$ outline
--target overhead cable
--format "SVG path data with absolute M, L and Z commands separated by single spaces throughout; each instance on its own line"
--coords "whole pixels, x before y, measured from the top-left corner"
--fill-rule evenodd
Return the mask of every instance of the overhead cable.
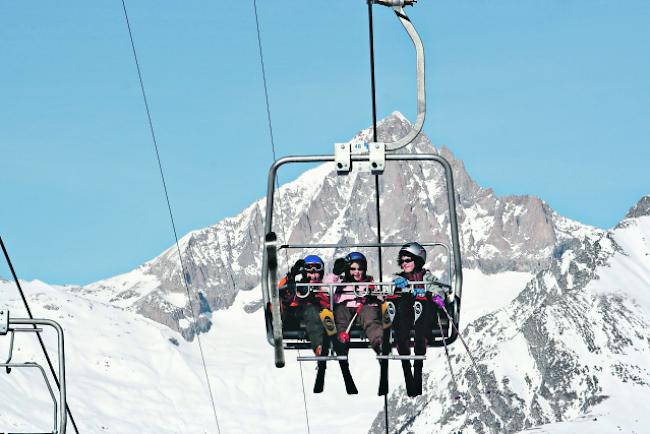
M 126 7 L 124 0 L 122 0 L 124 15 L 127 26 L 133 54 L 148 122 L 150 132 L 154 148 L 164 192 L 176 246 L 178 252 L 182 275 L 182 279 L 187 295 L 188 301 L 194 324 L 205 378 L 207 385 L 215 423 L 220 434 L 220 426 L 214 398 L 206 364 L 204 352 L 199 331 L 196 329 L 198 322 L 194 309 L 185 267 L 179 243 L 177 232 L 162 165 L 151 115 L 143 81 L 143 77 L 138 59 L 131 27 Z

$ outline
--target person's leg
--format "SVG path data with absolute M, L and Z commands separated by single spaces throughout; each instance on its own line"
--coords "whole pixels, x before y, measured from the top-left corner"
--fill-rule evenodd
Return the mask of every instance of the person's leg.
M 302 315 L 308 337 L 315 354 L 320 356 L 323 346 L 323 335 L 324 331 L 319 314 L 319 308 L 311 304 L 305 304 L 302 309 Z
M 394 327 L 398 351 L 399 355 L 410 355 L 410 333 L 413 323 L 413 298 L 411 294 L 402 294 L 396 304 L 397 310 Z M 415 396 L 414 383 L 410 360 L 402 360 L 402 367 L 408 396 Z
M 334 338 L 332 343 L 337 354 L 344 355 L 348 353 L 349 346 L 347 341 L 343 341 L 341 333 L 346 331 L 348 326 L 349 325 L 353 315 L 352 310 L 343 304 L 335 305 L 334 314 L 337 331 L 337 336 Z
M 360 323 L 361 323 L 365 333 L 373 349 L 378 355 L 381 351 L 381 346 L 383 338 L 383 327 L 380 318 L 380 307 L 375 305 L 364 305 L 360 310 L 358 315 Z
M 413 324 L 413 303 L 414 299 L 411 294 L 402 294 L 396 305 L 397 310 L 395 320 L 393 325 L 397 344 L 398 352 L 401 355 L 409 355 L 411 343 L 410 334 Z
M 421 301 L 423 309 L 421 314 L 415 324 L 415 345 L 414 351 L 416 355 L 425 355 L 427 349 L 429 336 L 430 336 L 433 324 L 433 310 L 431 302 L 427 300 Z M 414 371 L 413 375 L 414 379 L 414 388 L 417 395 L 422 395 L 422 380 L 423 360 L 414 360 Z

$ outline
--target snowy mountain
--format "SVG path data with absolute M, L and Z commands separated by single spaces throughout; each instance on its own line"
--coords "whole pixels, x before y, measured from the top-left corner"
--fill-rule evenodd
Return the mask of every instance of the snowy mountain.
M 479 187 L 468 175 L 461 161 L 455 159 L 448 149 L 437 150 L 422 133 L 406 152 L 441 153 L 452 165 L 457 192 L 464 266 L 479 269 L 488 274 L 509 271 L 535 272 L 544 268 L 569 245 L 598 230 L 559 216 L 542 200 L 529 196 L 497 197 L 492 190 Z M 337 176 L 332 163 L 316 167 L 281 188 L 276 198 L 275 229 L 280 239 L 289 242 L 331 243 L 376 240 L 376 224 L 373 177 L 358 170 L 347 176 Z M 193 300 L 195 311 L 206 313 L 230 307 L 238 291 L 253 289 L 259 282 L 263 220 L 266 199 L 261 199 L 233 218 L 226 219 L 213 226 L 192 232 L 179 240 Z M 389 163 L 381 182 L 383 242 L 401 242 L 412 239 L 449 242 L 446 190 L 441 168 L 434 164 Z M 173 246 L 159 256 L 129 273 L 104 280 L 80 289 L 80 293 L 90 298 L 133 310 L 181 332 L 189 340 L 197 330 L 206 331 L 211 325 L 203 314 L 197 327 L 193 326 L 185 289 L 182 283 L 177 247 Z M 378 124 L 379 140 L 393 140 L 406 134 L 411 125 L 400 113 L 394 113 Z M 370 141 L 372 131 L 368 129 L 357 134 L 351 141 Z M 384 270 L 397 270 L 391 254 L 384 258 Z M 319 251 L 329 261 L 342 252 Z M 292 251 L 290 262 L 307 252 Z M 435 257 L 431 265 L 441 265 L 443 260 Z M 372 264 L 378 261 L 369 254 Z
M 462 333 L 479 365 L 480 377 L 490 393 L 486 395 L 459 340 L 450 349 L 460 400 L 453 400 L 453 386 L 443 350 L 430 349 L 425 366 L 425 394 L 415 399 L 405 397 L 401 369 L 391 365 L 389 414 L 390 432 L 437 433 L 499 433 L 648 432 L 650 397 L 648 363 L 650 359 L 650 196 L 643 197 L 616 227 L 606 232 L 562 217 L 541 200 L 530 196 L 500 197 L 476 184 L 447 148 L 436 150 L 423 134 L 408 151 L 439 152 L 451 162 L 456 183 L 464 266 Z M 307 431 L 306 411 L 311 433 L 352 432 L 384 432 L 383 398 L 377 397 L 378 365 L 368 350 L 351 351 L 351 368 L 361 394 L 346 396 L 338 366 L 328 367 L 324 394 L 312 395 L 313 365 L 295 362 L 295 352 L 288 352 L 285 369 L 274 368 L 272 348 L 266 343 L 259 285 L 264 199 L 249 206 L 239 215 L 184 236 L 179 242 L 199 324 L 192 322 L 175 245 L 131 272 L 83 287 L 51 286 L 38 281 L 22 283 L 35 315 L 60 320 L 66 332 L 69 403 L 83 432 L 144 433 L 291 433 Z M 275 215 L 279 237 L 294 242 L 326 242 L 374 240 L 374 183 L 362 171 L 338 178 L 329 165 L 321 165 L 282 186 L 275 203 L 287 204 Z M 447 240 L 444 185 L 439 168 L 396 163 L 388 167 L 382 182 L 382 229 L 385 241 Z M 46 430 L 50 426 L 51 406 L 41 378 L 17 370 L 0 378 L 0 431 Z M 0 306 L 8 306 L 13 315 L 25 316 L 13 283 L 0 280 Z M 409 123 L 397 112 L 379 123 L 381 139 L 403 135 Z M 214 421 L 198 349 L 193 337 L 200 331 L 219 423 Z M 36 343 L 21 335 L 14 359 L 43 361 Z M 385 255 L 384 270 L 396 270 L 393 255 Z M 364 129 L 352 141 L 368 139 L 371 132 Z M 328 262 L 341 252 L 321 251 Z M 0 359 L 5 354 L 7 342 L 0 337 Z M 445 261 L 436 255 L 430 262 L 436 268 Z M 295 251 L 289 261 L 306 252 Z M 52 354 L 55 342 L 47 339 Z
M 616 228 L 596 237 L 592 235 L 565 248 L 559 258 L 537 274 L 511 303 L 465 326 L 464 335 L 478 362 L 481 377 L 489 393 L 483 392 L 469 360 L 455 343 L 452 357 L 457 368 L 455 374 L 463 398 L 455 404 L 450 394 L 453 386 L 441 355 L 432 363 L 436 368 L 430 371 L 427 383 L 431 394 L 420 398 L 415 406 L 397 394 L 393 396 L 389 413 L 393 425 L 399 427 L 399 432 L 512 432 L 560 421 L 575 421 L 568 425 L 552 425 L 546 430 L 539 428 L 530 432 L 596 432 L 647 432 L 648 400 L 650 396 L 650 315 L 650 196 L 644 196 Z M 373 425 L 373 432 L 383 432 L 383 415 L 379 414 Z

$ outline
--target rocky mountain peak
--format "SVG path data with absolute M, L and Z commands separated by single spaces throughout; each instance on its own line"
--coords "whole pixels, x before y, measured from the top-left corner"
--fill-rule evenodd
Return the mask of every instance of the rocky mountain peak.
M 629 210 L 625 217 L 626 218 L 636 218 L 646 216 L 650 216 L 650 195 L 645 195 Z

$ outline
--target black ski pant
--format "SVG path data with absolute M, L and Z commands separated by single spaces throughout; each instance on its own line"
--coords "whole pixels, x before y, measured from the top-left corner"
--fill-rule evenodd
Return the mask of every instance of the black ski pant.
M 433 324 L 433 308 L 432 303 L 429 299 L 421 300 L 422 308 L 422 312 L 414 325 L 415 316 L 414 307 L 416 299 L 411 293 L 403 293 L 396 302 L 396 315 L 393 324 L 397 345 L 399 355 L 410 355 L 410 331 L 414 328 L 415 332 L 414 347 L 415 351 L 415 355 L 425 355 Z
M 324 329 L 320 317 L 320 308 L 313 304 L 309 303 L 305 303 L 295 307 L 291 307 L 286 310 L 284 321 L 303 321 L 312 349 L 313 350 L 320 346 L 324 349 L 323 344 Z

